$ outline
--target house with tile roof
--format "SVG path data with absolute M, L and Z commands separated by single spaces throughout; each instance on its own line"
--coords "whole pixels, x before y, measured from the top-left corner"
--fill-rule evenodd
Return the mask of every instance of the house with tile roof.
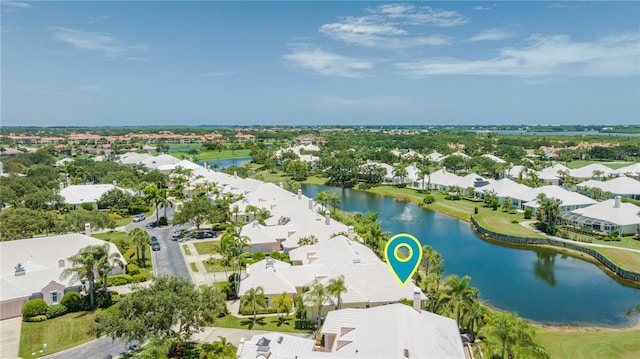
M 630 203 L 621 202 L 621 198 L 619 196 L 614 199 L 606 200 L 588 207 L 576 209 L 566 213 L 560 217 L 563 224 L 574 226 L 578 228 L 587 229 L 612 233 L 617 230 L 620 235 L 632 234 L 640 232 L 640 216 L 637 215 L 640 213 L 640 207 Z

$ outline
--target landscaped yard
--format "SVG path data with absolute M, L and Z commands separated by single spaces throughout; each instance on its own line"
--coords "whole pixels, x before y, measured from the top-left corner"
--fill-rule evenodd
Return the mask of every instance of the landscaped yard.
M 137 258 L 135 254 L 135 246 L 133 242 L 126 232 L 112 231 L 108 232 L 92 234 L 93 237 L 97 238 L 114 243 L 121 250 L 123 255 L 125 255 L 125 251 L 122 251 L 121 247 L 130 248 L 134 249 L 132 258 L 124 258 L 129 263 L 133 263 L 138 264 Z M 146 246 L 145 259 L 145 266 L 140 266 L 140 270 L 148 275 L 152 275 L 152 266 L 151 251 L 150 246 Z
M 220 241 L 218 240 L 216 241 L 209 241 L 197 242 L 193 242 L 193 244 L 198 254 L 199 255 L 203 255 L 210 254 L 219 253 L 220 247 Z
M 207 273 L 208 272 L 229 272 L 233 269 L 229 266 L 225 266 L 221 265 L 222 259 L 215 259 L 213 260 L 206 260 L 202 262 L 205 267 Z
M 230 315 L 226 316 L 215 320 L 214 326 L 219 327 L 243 329 L 263 330 L 268 331 L 287 332 L 306 333 L 310 334 L 312 332 L 308 330 L 299 330 L 294 327 L 296 318 L 293 316 L 287 316 L 285 322 L 281 325 L 278 316 L 264 316 L 258 315 L 255 327 L 253 324 L 253 317 L 240 318 Z
M 551 353 L 551 358 L 558 359 L 630 359 L 640 358 L 640 329 L 614 330 L 616 329 L 577 329 L 574 331 L 568 331 L 560 329 L 543 328 L 538 331 L 538 342 L 546 348 Z
M 191 254 L 190 250 L 187 244 L 183 244 L 183 246 L 182 246 L 184 251 L 186 255 L 190 256 Z
M 251 150 L 247 149 L 242 149 L 233 151 L 229 150 L 218 151 L 216 150 L 199 150 L 197 154 L 189 154 L 188 151 L 171 151 L 169 154 L 175 157 L 180 158 L 187 158 L 194 157 L 194 161 L 207 161 L 238 158 L 245 157 L 249 157 Z
M 23 358 L 31 358 L 43 356 L 39 351 L 43 349 L 43 344 L 47 344 L 48 354 L 61 351 L 76 346 L 94 339 L 96 337 L 86 333 L 88 328 L 94 321 L 97 311 L 95 312 L 77 312 L 64 315 L 60 317 L 37 323 L 23 322 L 21 328 L 19 356 Z M 33 356 L 32 353 L 38 353 Z
M 287 180 L 291 180 L 291 177 L 284 175 L 280 173 L 272 174 L 267 171 L 261 172 L 263 182 L 276 183 L 283 182 Z M 312 184 L 323 185 L 327 182 L 328 178 L 324 177 L 310 176 L 305 180 L 300 183 L 307 184 Z

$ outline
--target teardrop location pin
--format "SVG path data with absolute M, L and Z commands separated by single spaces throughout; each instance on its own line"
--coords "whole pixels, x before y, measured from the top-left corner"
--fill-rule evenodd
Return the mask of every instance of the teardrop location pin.
M 409 281 L 418 268 L 422 255 L 422 247 L 417 238 L 409 234 L 403 233 L 394 236 L 388 241 L 385 247 L 384 253 L 387 264 L 391 271 L 402 286 L 406 286 Z

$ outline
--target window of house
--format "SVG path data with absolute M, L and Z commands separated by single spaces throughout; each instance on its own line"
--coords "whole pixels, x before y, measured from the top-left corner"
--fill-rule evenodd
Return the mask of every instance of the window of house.
M 49 293 L 51 294 L 51 303 L 53 304 L 57 304 L 58 302 L 58 292 L 57 291 Z

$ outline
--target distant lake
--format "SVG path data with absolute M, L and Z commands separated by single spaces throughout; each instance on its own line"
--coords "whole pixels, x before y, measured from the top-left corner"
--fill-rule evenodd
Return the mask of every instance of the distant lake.
M 253 157 L 239 157 L 237 158 L 207 161 L 207 164 L 208 162 L 210 169 L 213 164 L 218 164 L 218 166 L 220 166 L 216 169 L 219 170 L 229 167 L 229 166 L 234 165 L 238 167 L 241 167 L 244 162 L 250 161 Z M 204 166 L 204 161 L 201 161 L 197 163 L 200 164 L 198 165 Z

